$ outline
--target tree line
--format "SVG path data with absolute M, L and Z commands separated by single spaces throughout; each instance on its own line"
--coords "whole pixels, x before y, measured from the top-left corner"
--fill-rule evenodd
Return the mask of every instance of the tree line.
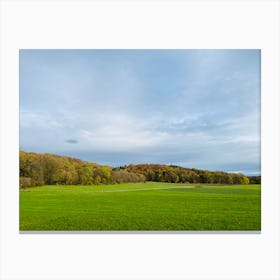
M 151 181 L 175 183 L 197 183 L 220 184 L 241 184 L 258 183 L 259 181 L 254 177 L 251 182 L 249 178 L 242 174 L 229 173 L 217 171 L 211 171 L 186 168 L 172 165 L 152 164 L 143 164 L 123 166 L 116 168 L 110 166 L 84 161 L 78 159 L 65 156 L 61 156 L 50 154 L 43 154 L 20 151 L 20 187 L 27 187 L 45 185 L 93 185 L 106 184 L 131 183 Z
M 126 170 L 144 175 L 148 181 L 166 182 L 173 183 L 196 183 L 219 184 L 249 184 L 250 182 L 249 178 L 242 174 L 230 173 L 223 172 L 219 171 L 200 170 L 192 168 L 191 169 L 173 165 L 168 166 L 159 164 L 140 164 L 136 165 L 131 165 L 127 166 L 124 170 Z
M 248 178 L 250 182 L 250 184 L 261 184 L 261 176 L 248 176 Z
M 128 170 L 115 171 L 112 167 L 84 161 L 69 157 L 50 154 L 42 154 L 20 151 L 20 187 L 38 186 L 47 184 L 48 185 L 91 185 L 108 184 L 134 182 L 142 182 L 146 181 L 145 176 L 141 174 L 127 171 Z

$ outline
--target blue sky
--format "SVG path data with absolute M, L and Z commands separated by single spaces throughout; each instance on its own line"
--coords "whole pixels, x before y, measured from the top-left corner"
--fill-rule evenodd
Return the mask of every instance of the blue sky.
M 241 172 L 249 175 L 260 174 L 260 50 L 20 50 L 20 146 L 22 150 L 44 153 L 52 153 L 76 157 L 86 160 L 116 166 L 133 163 L 163 163 L 212 170 L 222 170 L 232 172 Z

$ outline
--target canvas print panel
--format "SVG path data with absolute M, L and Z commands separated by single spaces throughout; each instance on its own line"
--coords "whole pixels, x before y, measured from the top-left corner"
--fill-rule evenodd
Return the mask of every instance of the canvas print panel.
M 261 230 L 260 109 L 260 50 L 154 50 L 124 50 L 20 50 L 20 149 L 19 153 L 20 167 L 20 222 L 19 227 L 21 231 L 168 231 L 209 230 Z

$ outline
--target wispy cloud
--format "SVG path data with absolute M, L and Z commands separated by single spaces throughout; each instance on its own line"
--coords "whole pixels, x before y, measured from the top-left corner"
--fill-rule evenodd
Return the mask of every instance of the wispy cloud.
M 62 126 L 56 119 L 51 116 L 27 111 L 20 111 L 20 114 L 21 128 L 27 127 L 36 128 L 36 127 L 41 128 L 47 129 L 54 128 L 59 128 Z
M 76 144 L 79 142 L 77 140 L 73 139 L 68 139 L 64 141 L 67 143 L 72 144 Z

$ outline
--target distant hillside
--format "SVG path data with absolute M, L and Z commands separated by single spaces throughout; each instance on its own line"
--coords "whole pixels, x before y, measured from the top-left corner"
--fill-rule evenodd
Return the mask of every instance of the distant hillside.
M 124 170 L 140 174 L 143 174 L 148 181 L 153 181 L 175 183 L 197 183 L 220 184 L 249 184 L 249 180 L 244 174 L 229 173 L 218 171 L 199 170 L 192 168 L 186 168 L 178 166 L 171 165 L 149 164 L 140 164 L 136 165 L 130 165 L 125 167 Z
M 130 182 L 140 182 L 151 181 L 175 183 L 198 183 L 221 184 L 250 184 L 249 178 L 242 174 L 229 173 L 218 171 L 214 171 L 201 170 L 190 168 L 184 168 L 179 166 L 156 164 L 141 164 L 124 166 L 116 168 L 95 163 L 83 161 L 79 159 L 69 157 L 50 154 L 43 154 L 20 151 L 20 186 L 23 187 L 35 186 L 48 184 L 49 185 L 89 185 L 110 184 Z M 254 177 L 254 183 L 260 182 Z
M 20 151 L 20 186 L 23 187 L 43 185 L 65 184 L 68 185 L 93 185 L 118 183 L 129 182 L 143 182 L 147 180 L 144 175 L 126 171 L 127 170 L 114 171 L 112 167 L 90 162 L 83 161 L 79 159 L 69 157 L 50 154 L 42 154 Z

